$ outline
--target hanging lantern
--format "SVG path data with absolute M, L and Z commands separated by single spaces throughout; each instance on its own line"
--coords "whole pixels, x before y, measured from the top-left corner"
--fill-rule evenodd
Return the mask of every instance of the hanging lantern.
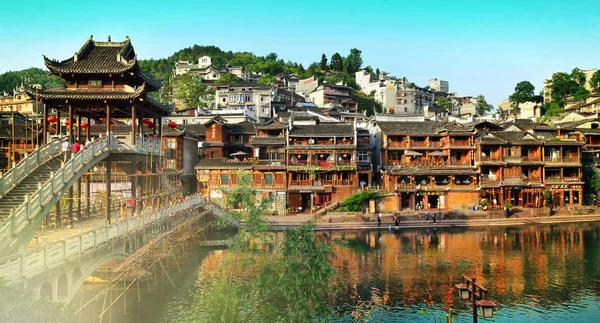
M 65 120 L 64 124 L 65 126 L 69 126 L 70 125 L 70 121 L 69 120 Z
M 81 123 L 81 128 L 83 129 L 87 129 L 89 126 L 89 124 L 85 122 Z
M 152 119 L 145 119 L 144 118 L 143 123 L 147 125 L 151 123 L 153 123 Z
M 177 127 L 177 123 L 173 121 L 169 121 L 171 122 L 167 122 L 169 123 L 167 124 L 169 128 L 173 129 Z
M 47 118 L 47 122 L 50 123 L 56 123 L 58 120 L 56 116 L 50 116 Z
M 349 156 L 346 154 L 344 154 L 343 157 L 346 158 Z
M 147 127 L 150 128 L 154 128 L 154 123 L 152 122 L 148 123 L 146 123 Z
M 324 155 L 322 154 L 321 153 L 320 158 L 324 158 Z
M 301 155 L 296 156 L 299 158 L 297 159 L 301 159 Z

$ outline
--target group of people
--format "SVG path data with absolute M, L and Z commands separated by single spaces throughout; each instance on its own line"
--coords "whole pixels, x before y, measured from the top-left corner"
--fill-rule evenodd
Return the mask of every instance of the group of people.
M 393 216 L 394 226 L 399 226 L 400 222 L 400 215 L 395 213 L 394 214 Z M 378 216 L 377 222 L 378 220 L 378 226 L 381 225 L 382 219 L 382 215 L 381 211 Z
M 433 224 L 435 224 L 437 220 L 437 215 L 436 213 L 432 213 L 431 217 L 432 219 Z M 425 212 L 424 219 L 425 217 L 426 223 L 429 223 L 429 219 L 430 217 L 429 212 Z
M 68 141 L 64 141 L 61 145 L 61 151 L 63 152 L 64 158 L 64 162 L 68 161 L 67 160 L 67 155 L 70 149 L 71 153 L 71 158 L 73 158 L 75 155 L 77 153 L 81 150 L 81 146 L 78 141 L 76 141 L 72 144 L 71 145 Z M 86 149 L 90 147 L 91 145 L 91 141 L 87 140 L 84 147 Z

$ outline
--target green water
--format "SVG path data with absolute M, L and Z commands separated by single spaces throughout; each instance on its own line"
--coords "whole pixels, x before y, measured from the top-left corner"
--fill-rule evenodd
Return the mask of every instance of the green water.
M 480 229 L 446 229 L 438 228 L 392 231 L 350 231 L 317 233 L 324 239 L 347 241 L 334 246 L 335 256 L 331 261 L 339 270 L 344 286 L 332 305 L 341 315 L 339 322 L 421 322 L 441 322 L 451 307 L 454 312 L 454 322 L 471 322 L 471 311 L 465 302 L 457 298 L 457 293 L 453 286 L 458 283 L 462 274 L 477 277 L 479 283 L 490 290 L 490 298 L 501 304 L 493 319 L 480 321 L 503 322 L 596 322 L 600 320 L 600 223 Z M 123 315 L 123 301 L 113 309 L 111 322 L 105 317 L 102 322 L 135 323 L 156 323 L 177 320 L 181 308 L 190 304 L 198 271 L 216 268 L 223 251 L 198 249 L 193 250 L 191 259 L 183 265 L 181 274 L 176 268 L 172 277 L 176 287 L 172 287 L 167 279 L 159 280 L 158 285 L 141 291 L 141 304 L 137 304 L 137 292 L 129 293 L 127 300 L 127 315 Z M 91 322 L 94 315 L 88 312 L 81 322 Z

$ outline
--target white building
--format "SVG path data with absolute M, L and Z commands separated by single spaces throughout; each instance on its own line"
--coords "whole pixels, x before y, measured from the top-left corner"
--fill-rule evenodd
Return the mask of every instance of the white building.
M 269 119 L 273 116 L 271 104 L 273 98 L 272 87 L 268 85 L 261 84 L 250 82 L 241 81 L 233 84 L 216 85 L 215 105 L 218 110 L 239 110 L 246 111 L 247 115 L 254 114 L 259 121 L 264 121 Z
M 434 78 L 429 80 L 429 88 L 434 91 L 444 93 L 449 93 L 449 82 L 447 81 L 440 80 L 436 78 Z

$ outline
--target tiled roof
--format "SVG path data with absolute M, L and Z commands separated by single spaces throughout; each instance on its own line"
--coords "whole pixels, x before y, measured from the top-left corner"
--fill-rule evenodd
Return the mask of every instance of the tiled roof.
M 499 131 L 497 132 L 491 132 L 492 135 L 508 143 L 517 144 L 528 144 L 526 143 L 535 144 L 542 144 L 542 141 L 536 138 L 532 135 L 524 131 Z
M 377 124 L 382 131 L 387 135 L 396 134 L 430 134 L 436 132 L 437 122 L 427 121 L 404 121 L 400 122 L 377 122 Z
M 518 178 L 510 178 L 502 181 L 502 185 L 505 186 L 528 186 L 528 183 Z
M 255 137 L 251 138 L 250 143 L 256 145 L 276 145 L 280 144 L 283 145 L 286 143 L 285 138 L 286 137 Z
M 254 123 L 250 123 L 244 122 L 245 123 L 228 124 L 224 126 L 228 128 L 229 134 L 255 134 L 255 132 Z
M 259 123 L 255 124 L 255 127 L 258 129 L 284 129 L 288 126 L 287 125 L 279 122 L 279 121 L 272 119 L 268 121 L 263 123 Z
M 183 125 L 178 125 L 178 128 L 182 128 L 189 132 L 198 136 L 205 136 L 206 130 L 206 126 L 203 124 L 187 124 Z
M 352 124 L 340 123 L 335 123 L 333 124 L 305 125 L 294 125 L 291 131 L 290 130 L 289 136 L 294 137 L 326 137 L 337 136 L 354 137 L 354 129 Z
M 249 162 L 230 162 L 225 160 L 221 158 L 215 158 L 213 159 L 204 159 L 200 160 L 198 164 L 194 167 L 197 169 L 250 169 L 253 167 L 253 163 Z
M 65 87 L 56 87 L 38 91 L 38 97 L 41 99 L 60 99 L 83 100 L 104 100 L 108 99 L 115 100 L 129 100 L 137 98 L 141 96 L 145 89 L 145 83 L 141 86 L 138 86 L 130 90 L 126 89 L 69 89 Z M 35 90 L 30 88 L 26 88 L 27 93 L 30 95 L 35 95 Z
M 127 39 L 123 42 L 96 42 L 90 37 L 80 50 L 76 53 L 77 59 L 74 57 L 61 61 L 51 60 L 44 56 L 44 63 L 50 70 L 61 73 L 78 74 L 100 73 L 101 74 L 113 73 L 114 74 L 123 73 L 133 68 L 137 62 L 136 55 L 129 39 Z

